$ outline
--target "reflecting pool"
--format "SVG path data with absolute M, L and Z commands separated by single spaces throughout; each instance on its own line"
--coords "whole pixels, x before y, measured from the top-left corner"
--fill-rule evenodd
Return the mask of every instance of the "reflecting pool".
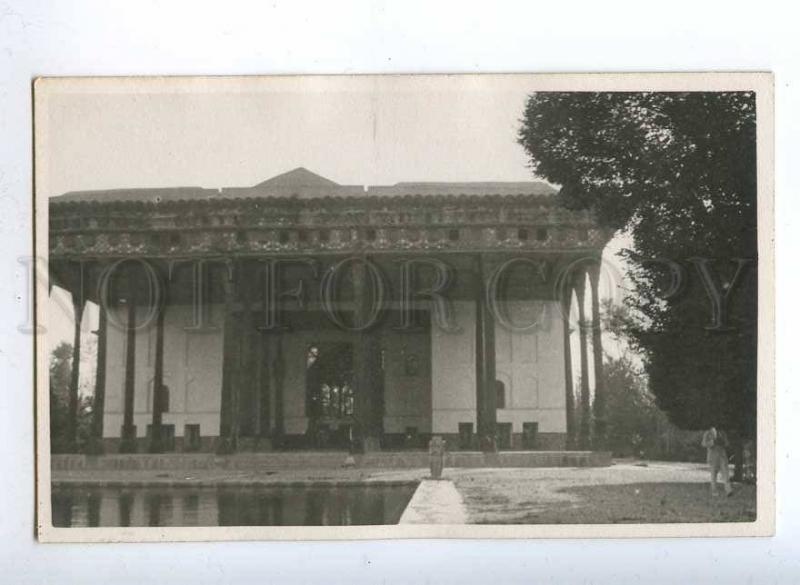
M 324 526 L 396 524 L 416 489 L 416 483 L 384 485 L 357 485 L 233 487 L 163 487 L 107 488 L 54 486 L 52 493 L 52 520 L 55 527 L 140 526 Z

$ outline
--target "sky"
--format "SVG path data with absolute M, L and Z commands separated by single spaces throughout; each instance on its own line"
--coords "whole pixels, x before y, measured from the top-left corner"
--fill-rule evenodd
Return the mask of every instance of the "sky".
M 516 141 L 526 99 L 534 87 L 524 76 L 394 77 L 285 77 L 264 81 L 218 80 L 210 85 L 187 80 L 176 86 L 174 81 L 129 83 L 63 84 L 47 89 L 42 116 L 46 116 L 43 170 L 38 188 L 46 198 L 77 190 L 147 187 L 199 186 L 204 188 L 251 186 L 276 175 L 301 166 L 341 184 L 377 185 L 422 181 L 535 181 L 525 151 Z M 57 292 L 52 296 L 48 327 L 49 346 L 72 339 L 72 314 L 68 295 Z M 83 324 L 86 331 L 96 326 L 96 312 L 88 311 Z M 614 241 L 609 248 L 618 249 L 621 241 Z M 616 266 L 613 253 L 605 256 Z
M 515 140 L 529 87 L 525 82 L 503 83 L 496 90 L 487 83 L 442 83 L 450 76 L 435 83 L 403 83 L 399 77 L 373 83 L 361 79 L 346 85 L 346 79 L 319 78 L 308 87 L 289 77 L 279 88 L 231 89 L 209 92 L 89 93 L 55 92 L 49 100 L 47 197 L 73 190 L 137 187 L 193 186 L 212 187 L 249 186 L 301 165 L 340 184 L 392 184 L 402 181 L 521 181 L 533 179 L 524 150 Z

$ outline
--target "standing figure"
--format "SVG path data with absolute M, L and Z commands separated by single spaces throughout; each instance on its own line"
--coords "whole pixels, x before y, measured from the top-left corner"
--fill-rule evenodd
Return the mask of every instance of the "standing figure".
M 435 436 L 430 440 L 429 445 L 430 469 L 432 479 L 440 479 L 442 475 L 446 442 L 440 436 Z
M 733 492 L 730 482 L 727 449 L 729 445 L 727 437 L 724 431 L 718 430 L 713 426 L 703 434 L 702 441 L 702 446 L 707 449 L 707 459 L 710 469 L 711 477 L 710 488 L 712 497 L 717 495 L 717 475 L 720 475 L 723 483 L 725 492 L 727 496 L 731 496 Z

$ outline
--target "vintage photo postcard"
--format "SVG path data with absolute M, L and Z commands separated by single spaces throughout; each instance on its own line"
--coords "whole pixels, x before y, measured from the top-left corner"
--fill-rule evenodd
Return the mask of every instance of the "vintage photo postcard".
M 36 334 L 37 526 L 40 541 L 133 541 L 279 539 L 611 537 L 770 535 L 774 532 L 773 81 L 769 73 L 722 74 L 326 76 L 214 78 L 41 78 L 34 81 L 36 256 L 26 263 L 36 284 L 29 325 Z

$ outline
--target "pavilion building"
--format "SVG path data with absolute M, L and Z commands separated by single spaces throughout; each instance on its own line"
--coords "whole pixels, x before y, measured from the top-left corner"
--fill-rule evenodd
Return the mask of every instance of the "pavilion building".
M 81 319 L 87 302 L 98 304 L 97 369 L 90 448 L 95 452 L 231 451 L 305 448 L 385 450 L 424 448 L 432 435 L 444 436 L 450 449 L 491 451 L 495 449 L 553 450 L 589 448 L 592 435 L 602 433 L 604 395 L 600 375 L 590 404 L 589 367 L 598 372 L 603 365 L 597 314 L 599 257 L 611 234 L 584 211 L 569 211 L 556 204 L 555 189 L 543 182 L 401 183 L 390 186 L 343 186 L 300 168 L 247 188 L 208 189 L 192 187 L 71 192 L 49 200 L 49 283 L 71 292 L 75 314 L 75 357 L 80 355 Z M 570 307 L 577 302 L 582 326 L 589 323 L 582 298 L 589 282 L 594 327 L 580 326 L 580 390 L 575 396 L 570 347 Z M 69 438 L 76 440 L 78 366 L 72 377 Z

